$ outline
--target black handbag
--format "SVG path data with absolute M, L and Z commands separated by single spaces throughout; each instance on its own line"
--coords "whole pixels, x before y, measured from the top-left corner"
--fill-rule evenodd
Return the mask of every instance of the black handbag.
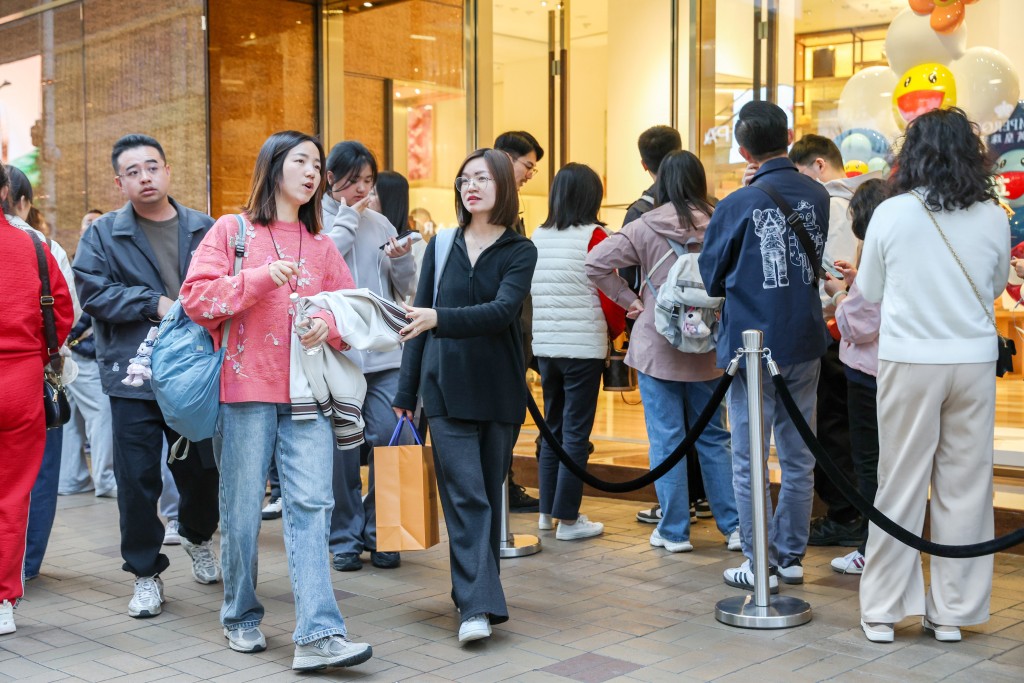
M 605 361 L 605 366 L 602 377 L 603 390 L 620 392 L 637 390 L 637 371 L 625 364 L 625 350 L 616 350 L 612 344 L 608 357 Z
M 34 232 L 29 233 L 33 241 L 37 257 L 41 286 L 40 302 L 44 326 L 45 341 L 50 360 L 44 368 L 43 387 L 43 398 L 46 426 L 47 430 L 59 428 L 70 420 L 71 411 L 61 379 L 63 360 L 59 354 L 60 343 L 57 337 L 56 325 L 53 310 L 54 300 L 51 293 L 49 271 L 43 245 Z

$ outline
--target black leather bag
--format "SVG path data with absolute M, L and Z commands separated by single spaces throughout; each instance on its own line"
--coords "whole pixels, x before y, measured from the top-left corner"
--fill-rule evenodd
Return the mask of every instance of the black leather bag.
M 996 366 L 996 375 L 1001 378 L 1004 374 L 1013 372 L 1013 356 L 1016 355 L 1016 347 L 1013 339 L 998 335 L 997 340 L 998 356 Z
M 45 341 L 50 359 L 44 370 L 43 385 L 43 398 L 46 426 L 47 430 L 59 428 L 68 422 L 71 414 L 69 405 L 61 379 L 63 360 L 59 354 L 60 343 L 57 337 L 56 325 L 53 310 L 54 300 L 51 293 L 49 271 L 43 246 L 36 233 L 29 233 L 33 241 L 37 257 L 41 286 L 40 302 L 44 326 Z
M 602 376 L 603 391 L 633 391 L 637 389 L 637 371 L 625 364 L 625 350 L 617 350 L 612 347 L 608 357 L 605 362 L 605 366 Z

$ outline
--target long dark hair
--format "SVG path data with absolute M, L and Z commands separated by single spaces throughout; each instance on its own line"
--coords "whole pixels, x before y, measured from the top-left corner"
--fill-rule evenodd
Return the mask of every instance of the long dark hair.
M 691 229 L 696 228 L 692 213 L 695 210 L 710 216 L 713 211 L 708 195 L 706 173 L 701 161 L 689 151 L 683 150 L 669 153 L 661 163 L 655 188 L 655 205 L 659 206 L 668 203 L 673 205 L 683 227 Z
M 519 205 L 517 188 L 511 159 L 505 152 L 489 148 L 481 148 L 469 154 L 461 164 L 456 177 L 461 177 L 466 165 L 474 159 L 483 158 L 495 184 L 495 204 L 490 213 L 489 222 L 494 225 L 512 227 L 518 220 Z M 470 223 L 472 215 L 462 202 L 461 194 L 453 184 L 457 220 L 460 227 L 465 227 Z
M 605 225 L 597 219 L 603 196 L 603 184 L 597 173 L 587 165 L 576 163 L 568 163 L 555 176 L 549 196 L 549 213 L 541 227 L 554 227 L 561 230 L 578 225 Z
M 875 178 L 866 181 L 857 188 L 850 202 L 849 207 L 853 234 L 860 240 L 864 241 L 868 225 L 875 210 L 881 202 L 888 198 L 888 187 L 885 181 L 879 178 Z
M 319 185 L 309 202 L 299 207 L 298 218 L 310 233 L 317 234 L 322 231 L 321 205 L 325 186 L 325 156 L 323 146 L 317 138 L 297 131 L 282 131 L 271 135 L 263 144 L 258 155 L 252 177 L 249 196 L 243 210 L 253 224 L 270 225 L 277 219 L 276 192 L 283 176 L 283 166 L 288 153 L 297 146 L 306 142 L 314 143 L 319 153 L 321 169 Z
M 376 190 L 382 213 L 400 234 L 409 229 L 409 183 L 402 174 L 392 171 L 381 171 L 377 177 Z
M 10 191 L 7 198 L 2 205 L 4 213 L 13 214 L 13 206 L 23 199 L 27 199 L 30 204 L 34 198 L 33 189 L 29 180 L 25 173 L 15 166 L 9 165 L 6 169 L 8 178 L 6 183 L 0 183 L 0 189 L 9 183 Z
M 979 202 L 998 201 L 993 180 L 994 163 L 986 151 L 976 125 L 969 120 L 965 112 L 957 107 L 944 110 L 934 110 L 921 115 L 908 125 L 902 147 L 897 157 L 890 183 L 894 194 L 904 193 L 919 188 L 924 188 L 926 204 L 932 211 L 966 209 Z

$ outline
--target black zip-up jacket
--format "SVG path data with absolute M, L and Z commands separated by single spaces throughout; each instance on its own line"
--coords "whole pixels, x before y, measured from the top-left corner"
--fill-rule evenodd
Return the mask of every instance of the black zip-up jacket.
M 422 396 L 427 417 L 444 416 L 457 419 L 522 424 L 526 411 L 525 369 L 519 316 L 523 302 L 529 292 L 537 258 L 537 249 L 531 241 L 509 229 L 479 256 L 475 265 L 471 267 L 463 234 L 459 228 L 439 283 L 436 306 L 432 300 L 435 273 L 434 254 L 435 242 L 431 241 L 425 250 L 414 307 L 436 308 L 438 321 L 436 328 L 405 343 L 398 392 L 393 402 L 394 407 L 414 410 L 417 394 Z

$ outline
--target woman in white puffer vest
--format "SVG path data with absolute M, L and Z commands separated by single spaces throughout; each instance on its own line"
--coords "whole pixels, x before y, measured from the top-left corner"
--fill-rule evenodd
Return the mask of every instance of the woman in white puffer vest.
M 550 194 L 548 218 L 531 236 L 538 250 L 538 260 L 532 281 L 533 313 L 533 352 L 538 360 L 542 382 L 546 420 L 565 450 L 576 463 L 585 467 L 588 459 L 589 441 L 595 417 L 602 373 L 610 341 L 625 329 L 625 311 L 601 295 L 588 278 L 584 266 L 587 252 L 609 235 L 597 217 L 603 195 L 601 178 L 585 164 L 569 163 L 556 174 Z M 579 514 L 583 483 L 559 463 L 553 449 L 542 439 L 539 468 L 540 498 L 539 529 L 553 529 L 553 520 L 559 520 L 556 539 L 572 540 L 596 536 L 602 533 L 604 525 Z

